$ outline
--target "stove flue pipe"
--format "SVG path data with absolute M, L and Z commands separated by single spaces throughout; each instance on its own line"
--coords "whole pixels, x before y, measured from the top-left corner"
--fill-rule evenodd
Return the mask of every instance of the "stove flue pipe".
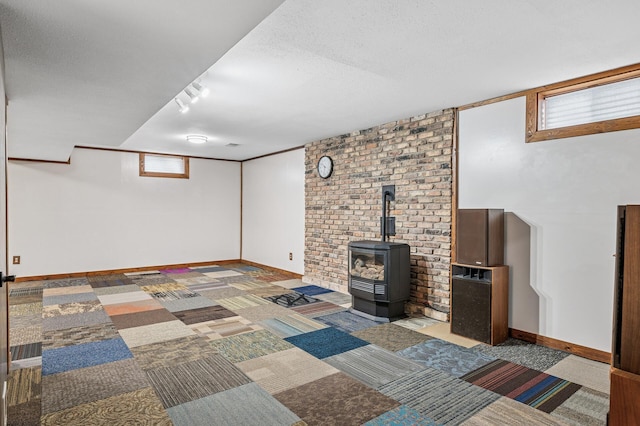
M 383 190 L 382 201 L 382 234 L 381 241 L 384 242 L 387 240 L 387 208 L 388 198 L 391 194 L 391 192 L 387 190 Z

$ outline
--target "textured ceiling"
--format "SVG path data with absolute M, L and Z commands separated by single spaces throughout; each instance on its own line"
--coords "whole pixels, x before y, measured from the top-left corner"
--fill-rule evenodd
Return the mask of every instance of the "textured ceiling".
M 421 0 L 315 0 L 264 1 L 113 1 L 59 0 L 55 2 L 0 0 L 0 14 L 6 62 L 9 156 L 66 161 L 74 145 L 95 146 L 241 160 L 296 147 L 315 140 L 438 109 L 460 105 L 629 64 L 640 62 L 640 50 L 636 47 L 640 34 L 640 1 L 620 0 L 601 2 L 534 0 L 485 0 L 481 2 Z M 190 82 L 199 77 L 213 92 L 181 115 L 173 101 Z M 186 134 L 204 134 L 210 139 L 204 146 L 186 143 Z

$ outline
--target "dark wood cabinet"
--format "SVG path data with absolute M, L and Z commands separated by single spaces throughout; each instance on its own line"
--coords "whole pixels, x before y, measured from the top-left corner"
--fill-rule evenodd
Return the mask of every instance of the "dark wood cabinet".
M 610 407 L 609 420 L 611 425 L 640 424 L 640 283 L 640 205 L 618 206 L 617 227 L 616 262 L 614 285 L 614 305 Z
M 504 209 L 457 209 L 456 241 L 456 263 L 481 266 L 492 266 L 504 264 Z
M 488 344 L 494 345 L 504 342 L 508 336 L 508 293 L 509 267 L 504 265 L 489 267 L 483 267 L 454 263 L 452 267 L 451 280 L 451 333 L 467 337 Z

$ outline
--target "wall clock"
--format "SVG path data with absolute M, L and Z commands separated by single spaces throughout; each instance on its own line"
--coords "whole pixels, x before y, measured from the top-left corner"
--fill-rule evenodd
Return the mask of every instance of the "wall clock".
M 332 174 L 333 168 L 333 162 L 331 157 L 325 155 L 320 158 L 318 162 L 317 167 L 318 173 L 321 178 L 326 179 Z

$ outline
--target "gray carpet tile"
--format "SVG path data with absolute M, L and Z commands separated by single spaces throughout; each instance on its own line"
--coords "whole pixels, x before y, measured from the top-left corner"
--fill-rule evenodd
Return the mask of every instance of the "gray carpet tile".
M 494 393 L 473 385 L 436 369 L 428 368 L 394 381 L 380 387 L 378 391 L 416 410 L 421 414 L 434 420 L 437 424 L 458 425 L 498 399 L 500 395 Z
M 360 316 L 348 311 L 343 311 L 341 312 L 337 312 L 326 315 L 318 316 L 314 317 L 315 320 L 345 332 L 350 333 L 362 330 L 379 325 L 381 323 Z
M 580 425 L 602 425 L 606 423 L 606 419 L 609 408 L 609 399 L 607 394 L 583 387 L 571 396 L 551 413 L 552 416 L 569 424 Z
M 233 297 L 241 296 L 247 293 L 234 287 L 229 286 L 225 283 L 225 287 L 220 287 L 215 289 L 205 290 L 197 290 L 198 293 L 203 296 L 208 298 L 213 301 L 217 302 L 217 300 Z
M 254 425 L 271 426 L 293 425 L 301 419 L 261 388 L 256 383 L 249 383 L 244 385 L 196 400 L 172 407 L 167 410 L 171 418 L 176 425 L 209 426 L 213 424 L 220 426 Z
M 363 383 L 372 387 L 377 388 L 392 381 L 424 369 L 424 367 L 420 365 L 374 345 L 367 345 L 336 355 L 323 359 L 323 361 L 331 365 Z
M 427 367 L 435 368 L 445 372 L 450 375 L 458 377 L 475 370 L 495 360 L 495 358 L 472 349 L 468 349 L 436 338 L 424 342 L 407 348 L 397 352 L 397 354 Z
M 51 280 L 44 281 L 44 289 L 52 288 L 65 287 L 76 286 L 89 285 L 89 280 L 86 278 L 79 278 L 75 279 L 71 279 Z
M 9 324 L 11 332 L 19 333 L 19 329 L 41 324 L 42 316 L 41 312 L 40 314 L 35 314 L 16 316 L 12 317 Z
M 198 297 L 193 297 L 171 300 L 160 300 L 161 305 L 167 310 L 171 312 L 176 312 L 207 307 L 216 305 L 216 303 L 209 299 L 205 297 L 197 296 Z
M 91 342 L 113 339 L 120 337 L 112 322 L 106 323 L 68 328 L 59 330 L 50 330 L 43 332 L 43 349 L 52 349 Z
M 93 289 L 94 293 L 99 296 L 116 294 L 123 293 L 127 293 L 131 292 L 140 291 L 140 288 L 134 284 L 129 285 L 106 287 L 97 288 Z
M 43 319 L 42 324 L 42 331 L 60 330 L 80 326 L 87 326 L 99 324 L 110 323 L 111 321 L 108 315 L 102 310 L 97 311 L 75 314 L 57 316 Z
M 545 371 L 569 355 L 569 353 L 558 350 L 552 349 L 515 339 L 510 338 L 506 341 L 496 346 L 491 346 L 483 344 L 474 347 L 474 349 L 490 356 L 512 362 L 539 371 Z
M 165 408 L 172 407 L 192 401 L 251 382 L 249 378 L 236 367 L 223 357 L 215 353 L 206 358 L 188 362 L 169 367 L 163 367 L 146 371 L 149 380 L 160 398 Z
M 59 411 L 76 405 L 99 400 L 123 393 L 132 391 L 150 386 L 144 373 L 133 359 L 128 359 L 100 365 L 73 370 L 62 373 L 44 376 L 42 380 L 42 410 L 43 414 Z
M 74 303 L 96 301 L 98 300 L 97 296 L 92 290 L 91 292 L 81 293 L 76 293 L 65 295 L 46 296 L 42 298 L 43 306 L 60 305 L 71 303 Z

